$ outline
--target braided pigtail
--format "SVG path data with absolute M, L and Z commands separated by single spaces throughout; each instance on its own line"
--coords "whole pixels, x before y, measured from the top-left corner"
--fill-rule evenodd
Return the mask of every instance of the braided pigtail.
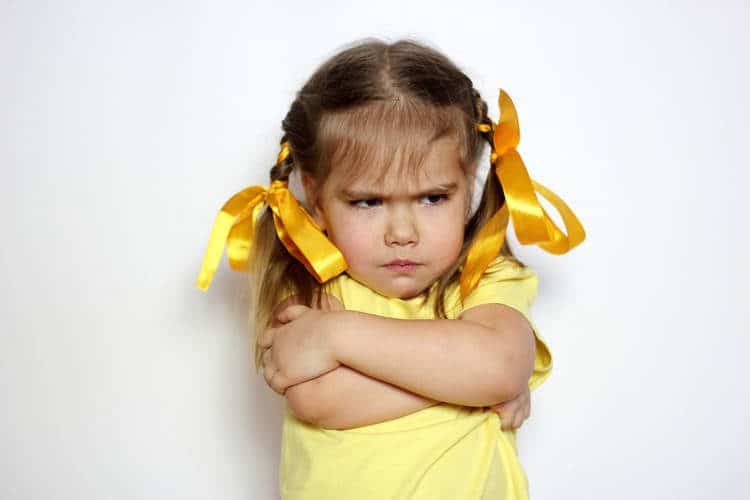
M 501 184 L 494 172 L 494 168 L 491 164 L 487 174 L 479 206 L 466 224 L 462 249 L 461 253 L 454 267 L 437 281 L 436 295 L 441 300 L 436 300 L 434 306 L 434 313 L 436 318 L 447 318 L 445 300 L 448 287 L 456 284 L 469 251 L 481 229 L 492 217 L 505 201 L 504 195 Z M 473 132 L 489 144 L 489 150 L 493 150 L 492 120 L 487 115 L 488 108 L 487 104 L 469 81 L 471 101 L 472 117 L 473 123 L 477 125 L 482 124 L 487 125 L 491 130 L 483 131 L 476 127 Z M 523 265 L 515 256 L 509 246 L 506 238 L 499 253 Z M 489 157 L 485 160 L 477 156 L 474 161 L 490 161 Z M 477 146 L 476 150 L 477 154 L 481 154 L 482 148 Z
M 302 264 L 290 254 L 278 238 L 273 218 L 273 212 L 265 206 L 258 219 L 253 240 L 250 275 L 251 301 L 253 305 L 251 309 L 251 329 L 255 329 L 255 345 L 254 352 L 256 373 L 260 370 L 262 351 L 258 344 L 258 335 L 273 323 L 272 313 L 283 298 L 291 292 L 299 296 L 304 304 L 311 305 L 313 294 L 317 284 Z M 270 168 L 270 181 L 282 181 L 287 182 L 295 167 L 293 148 L 287 145 L 292 151 Z M 280 142 L 283 148 L 288 139 L 285 133 Z
M 479 231 L 505 202 L 505 197 L 502 186 L 495 172 L 495 166 L 491 164 L 489 155 L 486 161 L 490 162 L 489 169 L 485 182 L 482 197 L 478 209 L 467 225 L 465 239 L 470 247 Z M 494 149 L 493 136 L 494 124 L 488 116 L 488 106 L 476 89 L 472 89 L 472 97 L 474 106 L 476 123 L 480 125 L 486 125 L 485 130 L 477 130 L 480 137 L 488 143 L 491 151 Z M 506 237 L 500 250 L 500 254 L 510 258 L 525 267 L 513 253 L 509 246 Z

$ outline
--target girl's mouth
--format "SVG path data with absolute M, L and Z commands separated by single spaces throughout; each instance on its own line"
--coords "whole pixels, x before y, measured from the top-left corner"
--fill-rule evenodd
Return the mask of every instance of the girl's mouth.
M 395 260 L 385 265 L 386 268 L 393 271 L 402 272 L 409 272 L 414 270 L 419 264 L 411 261 L 405 260 Z

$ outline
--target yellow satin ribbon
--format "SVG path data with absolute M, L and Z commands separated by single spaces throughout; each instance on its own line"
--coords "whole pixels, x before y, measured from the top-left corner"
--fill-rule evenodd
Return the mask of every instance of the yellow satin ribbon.
M 509 96 L 500 88 L 499 100 L 500 120 L 496 125 L 479 124 L 475 127 L 482 132 L 493 131 L 493 148 L 490 159 L 505 195 L 505 202 L 480 231 L 466 258 L 460 279 L 460 293 L 462 302 L 478 282 L 483 273 L 501 249 L 506 233 L 508 223 L 511 218 L 520 244 L 535 244 L 550 253 L 565 254 L 584 240 L 585 232 L 581 224 L 571 209 L 554 193 L 531 178 L 516 148 L 520 139 L 520 132 L 516 110 Z M 545 197 L 560 213 L 568 233 L 564 234 L 555 224 L 538 201 L 535 190 Z
M 291 152 L 289 144 L 289 142 L 287 141 L 281 144 L 281 150 L 277 158 L 277 165 L 281 163 Z
M 228 259 L 232 269 L 242 271 L 247 269 L 249 256 L 257 217 L 265 202 L 273 212 L 273 217 L 277 235 L 288 251 L 321 283 L 345 271 L 347 267 L 344 257 L 322 231 L 305 209 L 301 207 L 291 192 L 286 181 L 277 180 L 272 182 L 269 189 L 259 186 L 252 186 L 233 195 L 223 206 L 216 218 L 199 275 L 196 281 L 196 286 L 205 292 L 208 288 L 219 264 L 226 242 Z M 288 144 L 279 155 L 279 164 L 289 153 Z

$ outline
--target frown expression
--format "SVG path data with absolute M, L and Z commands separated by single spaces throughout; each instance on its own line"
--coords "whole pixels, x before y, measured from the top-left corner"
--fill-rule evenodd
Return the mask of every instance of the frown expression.
M 409 177 L 389 174 L 380 182 L 375 182 L 366 174 L 347 183 L 339 180 L 334 167 L 318 196 L 312 210 L 315 220 L 343 254 L 348 264 L 347 274 L 384 296 L 405 299 L 414 298 L 429 287 L 454 264 L 461 251 L 469 202 L 465 175 L 457 160 L 455 143 L 447 139 L 440 139 L 434 143 L 425 160 L 423 170 Z

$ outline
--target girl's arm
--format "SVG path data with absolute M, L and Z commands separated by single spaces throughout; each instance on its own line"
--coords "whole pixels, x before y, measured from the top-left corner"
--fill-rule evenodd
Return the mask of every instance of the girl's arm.
M 348 429 L 381 422 L 400 417 L 439 403 L 433 400 L 368 376 L 346 366 L 342 365 L 337 368 L 311 380 L 288 387 L 285 396 L 292 412 L 301 420 L 327 429 Z M 343 305 L 334 297 L 324 293 L 321 309 L 325 311 L 344 310 Z M 297 297 L 291 296 L 276 307 L 278 313 L 292 303 L 300 303 Z
M 312 380 L 289 387 L 285 393 L 291 408 L 303 408 L 305 418 L 297 417 L 322 428 L 343 430 L 382 422 L 404 416 L 439 403 L 382 381 L 372 378 L 346 366 L 342 365 L 337 368 Z
M 401 320 L 352 311 L 333 311 L 315 315 L 310 326 L 314 334 L 323 335 L 330 344 L 333 355 L 340 363 L 367 375 L 431 399 L 467 406 L 489 406 L 512 399 L 525 390 L 533 370 L 535 349 L 533 330 L 522 314 L 511 307 L 499 304 L 483 304 L 466 310 L 457 320 Z

